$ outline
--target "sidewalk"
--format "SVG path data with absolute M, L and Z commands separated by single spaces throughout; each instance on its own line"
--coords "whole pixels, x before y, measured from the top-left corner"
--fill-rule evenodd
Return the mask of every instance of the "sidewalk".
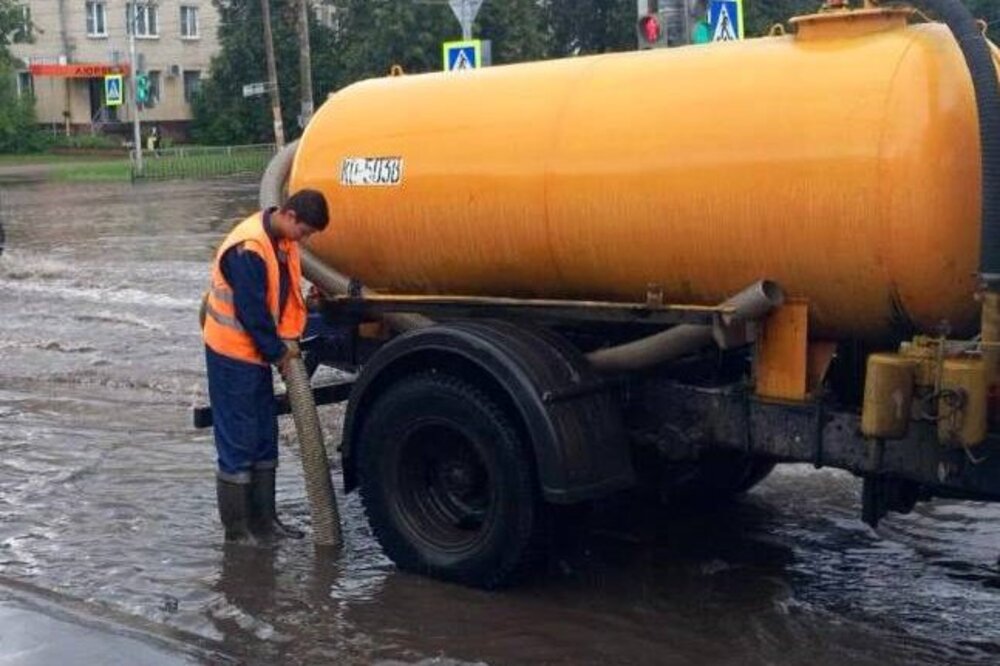
M 65 664 L 99 664 L 103 666 L 172 666 L 212 663 L 234 663 L 223 655 L 187 645 L 175 639 L 150 633 L 117 622 L 29 594 L 8 589 L 0 583 L 0 666 L 61 666 Z

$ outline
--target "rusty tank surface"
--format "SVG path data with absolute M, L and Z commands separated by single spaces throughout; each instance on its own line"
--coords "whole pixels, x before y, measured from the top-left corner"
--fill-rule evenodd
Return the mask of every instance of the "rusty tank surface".
M 640 301 L 653 283 L 673 302 L 714 304 L 763 276 L 780 283 L 789 296 L 809 299 L 811 336 L 830 338 L 883 338 L 900 329 L 931 330 L 945 320 L 955 334 L 971 332 L 979 312 L 975 301 L 981 194 L 976 108 L 970 76 L 949 30 L 940 24 L 908 25 L 909 10 L 874 9 L 797 18 L 797 34 L 698 47 L 618 54 L 491 68 L 460 76 L 441 74 L 391 77 L 355 84 L 331 96 L 308 127 L 296 156 L 289 187 L 321 188 L 332 202 L 334 223 L 309 246 L 322 261 L 368 284 L 395 292 Z

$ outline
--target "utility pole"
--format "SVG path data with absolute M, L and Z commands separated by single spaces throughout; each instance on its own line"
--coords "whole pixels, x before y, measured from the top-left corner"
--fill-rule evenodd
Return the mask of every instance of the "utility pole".
M 309 0 L 299 0 L 299 11 L 298 32 L 300 52 L 301 119 L 300 121 L 303 128 L 307 125 L 314 111 L 313 91 L 311 69 L 311 52 L 309 32 Z
M 274 53 L 271 24 L 269 0 L 261 0 L 262 16 L 264 32 L 264 41 L 268 71 L 268 85 L 273 117 L 275 142 L 278 149 L 283 148 L 285 143 L 275 58 Z
M 135 39 L 137 20 L 137 2 L 133 1 L 127 5 L 131 9 L 128 13 L 128 30 L 130 58 L 130 86 L 132 105 L 133 138 L 135 159 L 136 173 L 143 174 L 143 161 L 138 102 L 137 97 L 137 59 Z
M 60 37 L 62 48 L 62 56 L 65 61 L 59 64 L 68 64 L 72 58 L 72 49 L 69 37 L 66 0 L 59 0 L 59 7 L 58 5 L 60 28 Z M 66 136 L 70 136 L 71 132 L 71 79 L 65 78 L 63 82 L 64 88 L 64 132 Z

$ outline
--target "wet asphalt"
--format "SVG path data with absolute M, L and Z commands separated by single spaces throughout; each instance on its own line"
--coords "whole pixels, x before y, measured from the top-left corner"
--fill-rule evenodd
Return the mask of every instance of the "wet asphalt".
M 213 250 L 231 225 L 253 210 L 257 191 L 253 182 L 223 180 L 132 185 L 25 182 L 0 184 L 0 219 L 6 236 L 0 262 L 0 652 L 0 664 L 124 663 L 463 664 L 1000 664 L 1000 506 L 937 501 L 907 516 L 890 516 L 876 532 L 859 521 L 858 481 L 838 471 L 784 466 L 742 500 L 712 509 L 655 508 L 621 497 L 598 506 L 592 530 L 560 546 L 550 568 L 520 588 L 492 595 L 397 572 L 372 538 L 356 496 L 342 498 L 346 549 L 337 559 L 301 541 L 255 551 L 223 548 L 215 511 L 211 434 L 191 428 L 191 406 L 205 401 L 203 357 L 195 315 Z M 278 505 L 293 522 L 307 526 L 308 514 L 295 441 L 288 423 L 283 424 Z M 334 405 L 320 410 L 329 449 L 336 447 L 342 409 Z

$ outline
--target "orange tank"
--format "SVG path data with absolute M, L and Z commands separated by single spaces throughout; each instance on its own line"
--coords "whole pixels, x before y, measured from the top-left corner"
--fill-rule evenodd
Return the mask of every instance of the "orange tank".
M 906 10 L 863 10 L 796 18 L 796 35 L 717 44 L 495 67 L 469 73 L 392 77 L 355 84 L 331 96 L 308 126 L 295 159 L 290 187 L 319 187 L 331 201 L 332 225 L 309 246 L 323 261 L 373 287 L 399 292 L 640 301 L 654 282 L 671 302 L 715 304 L 762 277 L 778 281 L 789 295 L 809 300 L 812 331 L 821 337 L 883 337 L 904 323 L 929 331 L 945 319 L 957 335 L 974 329 L 978 311 L 974 298 L 980 227 L 980 160 L 977 118 L 970 76 L 949 30 L 938 24 L 908 25 Z

